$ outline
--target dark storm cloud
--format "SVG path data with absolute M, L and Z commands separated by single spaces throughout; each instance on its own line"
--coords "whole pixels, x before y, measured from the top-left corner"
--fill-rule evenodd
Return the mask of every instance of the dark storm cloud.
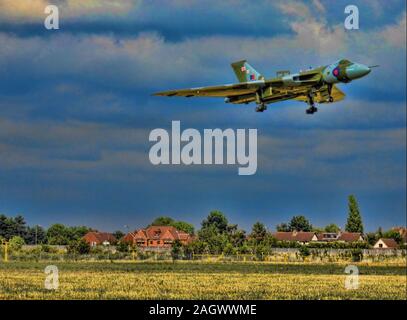
M 313 1 L 260 1 L 253 4 L 245 1 L 231 0 L 211 5 L 207 2 L 173 1 L 166 6 L 150 1 L 137 2 L 123 1 L 121 7 L 106 17 L 97 1 L 88 0 L 95 6 L 75 7 L 74 2 L 64 1 L 68 14 L 59 32 L 37 31 L 41 14 L 21 20 L 21 15 L 0 20 L 0 211 L 25 214 L 33 223 L 46 224 L 59 221 L 75 224 L 85 223 L 103 229 L 121 228 L 125 224 L 139 226 L 146 224 L 156 215 L 166 214 L 198 224 L 210 209 L 218 208 L 225 211 L 231 219 L 247 228 L 256 220 L 261 220 L 272 226 L 298 213 L 304 213 L 316 224 L 335 222 L 343 225 L 346 214 L 346 196 L 353 192 L 360 198 L 368 229 L 402 223 L 405 211 L 405 141 L 406 129 L 405 84 L 405 6 L 401 0 L 387 7 L 376 1 L 359 1 L 363 18 L 362 29 L 354 33 L 343 30 L 343 2 Z M 271 106 L 266 114 L 253 113 L 253 106 L 232 106 L 215 99 L 171 99 L 151 97 L 151 93 L 158 90 L 235 82 L 229 63 L 245 57 L 265 75 L 272 76 L 277 70 L 289 68 L 293 71 L 313 65 L 327 64 L 343 57 L 369 64 L 381 64 L 367 78 L 343 87 L 348 100 L 323 108 L 315 118 L 304 115 L 305 104 L 289 102 Z M 259 170 L 254 177 L 238 177 L 234 167 L 153 167 L 148 160 L 148 133 L 156 127 L 170 128 L 171 120 L 181 120 L 182 128 L 259 128 Z M 383 221 L 382 212 L 390 213 Z

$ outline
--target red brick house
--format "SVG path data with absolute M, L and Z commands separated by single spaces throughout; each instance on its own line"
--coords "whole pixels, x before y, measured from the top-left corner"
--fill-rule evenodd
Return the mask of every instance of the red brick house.
M 112 235 L 114 234 L 103 232 L 88 232 L 83 238 L 84 240 L 92 246 L 101 245 L 110 245 L 116 243 L 116 238 Z
M 190 234 L 178 230 L 172 226 L 151 226 L 145 229 L 140 229 L 133 232 L 128 233 L 123 239 L 123 241 L 136 245 L 143 248 L 170 248 L 175 240 L 179 240 L 183 244 L 187 244 L 191 242 L 193 238 Z

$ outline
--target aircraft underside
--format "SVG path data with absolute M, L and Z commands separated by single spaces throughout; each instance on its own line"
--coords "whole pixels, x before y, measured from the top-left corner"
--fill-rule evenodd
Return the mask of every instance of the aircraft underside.
M 275 89 L 271 88 L 264 91 L 270 90 L 274 93 L 270 95 L 264 95 L 260 92 L 227 98 L 227 102 L 235 104 L 247 104 L 253 102 L 257 102 L 256 112 L 264 112 L 267 108 L 268 104 L 289 100 L 303 101 L 309 105 L 309 107 L 306 111 L 307 114 L 313 114 L 319 110 L 315 107 L 315 103 L 333 103 L 335 100 L 332 94 L 332 86 L 325 85 L 317 89 L 313 86 L 303 87 L 298 88 L 294 87 L 287 87 Z

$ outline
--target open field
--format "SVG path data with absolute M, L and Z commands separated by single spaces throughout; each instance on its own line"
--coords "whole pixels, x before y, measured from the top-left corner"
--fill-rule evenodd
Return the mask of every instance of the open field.
M 19 262 L 0 263 L 0 299 L 407 299 L 406 264 L 357 264 L 359 271 L 359 289 L 345 290 L 345 271 L 346 264 L 276 263 L 248 262 L 244 263 L 157 262 L 53 262 L 59 268 L 59 289 L 53 292 L 44 288 L 45 275 L 44 270 L 49 263 Z

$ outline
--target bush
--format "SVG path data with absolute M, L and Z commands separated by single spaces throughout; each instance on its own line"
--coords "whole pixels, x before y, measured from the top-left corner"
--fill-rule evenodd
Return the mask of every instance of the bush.
M 79 255 L 89 254 L 90 252 L 91 247 L 90 246 L 87 242 L 82 239 L 81 240 L 71 241 L 67 248 L 68 254 L 81 254 Z
M 308 245 L 309 248 L 322 249 L 368 249 L 370 245 L 366 242 L 352 242 L 348 243 L 344 242 L 338 242 L 334 241 L 336 242 L 310 242 Z
M 235 255 L 236 253 L 236 248 L 234 248 L 234 246 L 230 243 L 228 243 L 225 247 L 223 251 L 223 254 L 227 256 Z
M 130 245 L 126 242 L 119 241 L 116 246 L 116 250 L 120 252 L 125 253 L 129 252 L 129 249 Z
M 304 245 L 299 248 L 299 252 L 300 256 L 304 258 L 310 256 L 311 253 L 308 247 Z
M 182 256 L 183 250 L 181 242 L 179 240 L 175 240 L 172 246 L 171 255 L 173 260 L 177 260 L 178 259 Z
M 14 236 L 10 239 L 9 243 L 10 249 L 13 251 L 20 251 L 22 247 L 25 243 L 24 239 L 22 237 L 18 236 Z
M 41 248 L 41 252 L 46 253 L 58 253 L 58 249 L 49 245 L 45 244 L 42 244 L 40 248 Z
M 363 259 L 363 253 L 361 249 L 353 249 L 351 254 L 352 256 L 352 261 L 357 262 L 362 261 Z

